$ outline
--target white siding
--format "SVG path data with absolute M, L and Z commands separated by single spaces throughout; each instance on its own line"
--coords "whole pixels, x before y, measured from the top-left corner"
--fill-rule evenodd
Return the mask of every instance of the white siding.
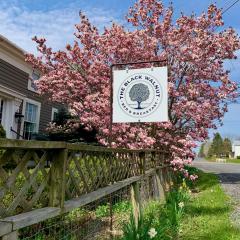
M 236 145 L 235 147 L 234 145 L 234 158 L 238 158 L 236 157 L 240 156 L 240 145 Z

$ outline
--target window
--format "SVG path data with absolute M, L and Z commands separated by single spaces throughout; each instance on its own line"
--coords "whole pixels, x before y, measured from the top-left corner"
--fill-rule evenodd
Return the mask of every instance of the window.
M 36 81 L 40 78 L 40 74 L 34 70 L 33 69 L 32 75 L 29 79 L 28 85 L 28 89 L 32 91 L 37 92 L 37 89 L 35 81 Z
M 40 113 L 40 103 L 26 102 L 25 112 L 24 121 L 24 126 L 23 133 L 24 139 L 31 139 L 33 134 L 38 132 L 39 121 Z
M 54 108 L 52 108 L 52 110 L 51 121 L 55 121 L 57 117 L 58 111 L 58 109 Z

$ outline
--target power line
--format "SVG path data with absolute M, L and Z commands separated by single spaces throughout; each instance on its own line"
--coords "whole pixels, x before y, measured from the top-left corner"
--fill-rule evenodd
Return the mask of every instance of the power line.
M 228 7 L 224 10 L 223 9 L 222 15 L 228 11 L 230 9 L 236 4 L 240 1 L 240 0 L 237 0 Z

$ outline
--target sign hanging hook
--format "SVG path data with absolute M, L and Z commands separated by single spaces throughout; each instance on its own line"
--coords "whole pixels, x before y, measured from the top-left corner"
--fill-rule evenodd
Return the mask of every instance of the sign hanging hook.
M 128 65 L 126 65 L 126 69 L 125 67 L 126 71 L 127 74 L 129 70 L 129 69 Z
M 154 69 L 153 63 L 151 66 L 151 71 L 155 70 Z

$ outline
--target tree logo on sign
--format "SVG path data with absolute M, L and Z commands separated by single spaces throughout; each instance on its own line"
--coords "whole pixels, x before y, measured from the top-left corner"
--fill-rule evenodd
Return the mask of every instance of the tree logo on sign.
M 160 83 L 157 78 L 146 73 L 136 73 L 131 75 L 124 79 L 118 89 L 118 103 L 121 108 L 123 112 L 133 117 L 138 119 L 138 122 L 142 118 L 153 114 L 158 108 L 162 100 L 162 91 Z
M 141 107 L 141 103 L 149 99 L 150 94 L 148 86 L 144 84 L 140 83 L 136 84 L 134 84 L 130 90 L 129 95 L 130 99 L 134 102 L 136 101 L 138 105 L 136 109 L 143 109 L 143 107 Z

